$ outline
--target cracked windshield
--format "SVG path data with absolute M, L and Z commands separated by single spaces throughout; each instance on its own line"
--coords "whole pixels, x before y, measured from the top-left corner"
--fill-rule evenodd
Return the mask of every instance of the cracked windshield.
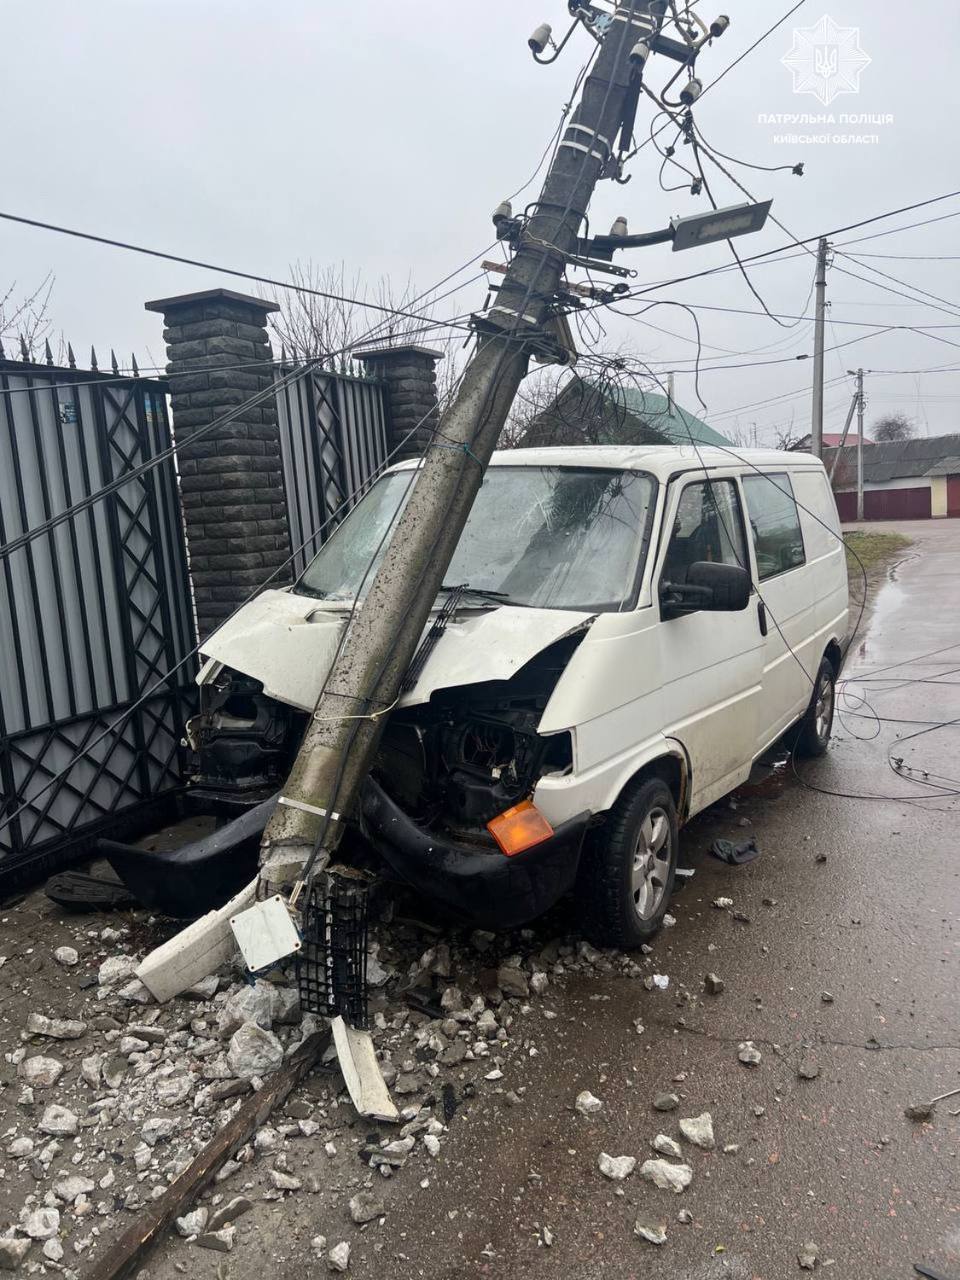
M 487 473 L 444 581 L 450 584 L 468 584 L 472 590 L 499 594 L 506 604 L 561 609 L 612 610 L 625 607 L 635 591 L 655 484 L 647 473 L 592 468 L 492 467 Z M 325 544 L 294 589 L 324 600 L 349 602 L 369 590 L 387 542 L 386 535 L 412 489 L 410 471 L 390 474 L 375 484 L 348 519 Z

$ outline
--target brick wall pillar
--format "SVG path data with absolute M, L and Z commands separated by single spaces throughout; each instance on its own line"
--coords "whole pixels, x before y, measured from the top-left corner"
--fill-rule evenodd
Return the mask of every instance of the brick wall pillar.
M 178 454 L 181 496 L 201 639 L 207 636 L 291 554 L 280 458 L 277 412 L 271 396 Z M 272 302 L 218 288 L 145 303 L 146 309 L 164 316 L 174 430 L 178 446 L 187 445 L 192 435 L 272 383 L 271 354 L 265 317 L 279 308 Z M 290 580 L 285 570 L 274 582 Z
M 436 379 L 436 366 L 444 353 L 418 344 L 370 349 L 356 353 L 354 358 L 362 362 L 370 375 L 384 381 L 388 420 L 388 448 L 392 451 L 409 432 L 415 432 L 390 460 L 394 462 L 421 455 L 439 420 Z

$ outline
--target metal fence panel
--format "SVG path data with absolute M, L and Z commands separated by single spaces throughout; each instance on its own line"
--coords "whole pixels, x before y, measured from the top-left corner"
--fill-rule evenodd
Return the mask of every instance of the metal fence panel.
M 52 867 L 67 848 L 76 853 L 107 825 L 114 831 L 181 785 L 179 747 L 185 711 L 191 694 L 195 638 L 175 471 L 167 460 L 0 560 L 0 874 Z M 115 378 L 0 360 L 0 542 L 5 543 L 59 513 L 158 454 L 170 444 L 164 383 L 138 378 Z M 170 679 L 134 709 L 134 704 L 169 673 Z
M 279 388 L 276 396 L 280 430 L 281 453 L 295 575 L 299 575 L 328 535 L 362 494 L 387 455 L 386 420 L 382 388 L 378 382 L 308 368 L 298 379 Z

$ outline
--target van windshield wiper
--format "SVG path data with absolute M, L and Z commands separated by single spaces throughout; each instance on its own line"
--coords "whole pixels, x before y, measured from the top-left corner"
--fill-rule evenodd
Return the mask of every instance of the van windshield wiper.
M 507 593 L 473 587 L 468 584 L 445 584 L 440 587 L 439 592 L 451 594 L 457 593 L 461 596 L 471 596 L 496 603 L 505 602 L 510 602 L 511 598 Z

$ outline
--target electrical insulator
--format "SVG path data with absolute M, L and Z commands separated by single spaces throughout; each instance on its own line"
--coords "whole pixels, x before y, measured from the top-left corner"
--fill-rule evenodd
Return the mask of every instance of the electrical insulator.
M 690 106 L 694 104 L 701 95 L 703 91 L 703 84 L 698 78 L 692 77 L 687 83 L 680 94 L 680 101 L 686 106 Z
M 492 220 L 495 226 L 499 226 L 501 222 L 507 221 L 512 218 L 512 206 L 509 200 L 505 200 L 499 204 L 492 216 Z
M 535 55 L 539 55 L 543 53 L 551 39 L 552 33 L 552 28 L 550 24 L 546 23 L 541 23 L 534 31 L 529 38 L 528 43 L 530 48 Z
M 627 219 L 623 216 L 618 216 L 615 220 L 611 228 L 609 233 L 611 237 L 626 237 L 628 234 L 628 226 Z
M 710 35 L 714 38 L 718 38 L 723 35 L 730 25 L 730 18 L 725 15 L 721 15 L 710 24 Z
M 634 46 L 629 56 L 630 61 L 637 69 L 642 70 L 651 53 L 650 45 L 644 40 L 640 40 Z

